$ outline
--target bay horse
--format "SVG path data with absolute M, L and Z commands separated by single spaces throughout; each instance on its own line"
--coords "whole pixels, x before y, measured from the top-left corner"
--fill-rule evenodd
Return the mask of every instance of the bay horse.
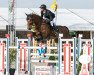
M 27 29 L 32 31 L 32 26 L 34 28 L 33 31 L 34 29 L 33 33 L 33 37 L 37 38 L 38 40 L 39 38 L 49 40 L 50 39 L 54 39 L 58 38 L 58 37 L 55 32 L 50 26 L 51 25 L 47 25 L 47 22 L 46 24 L 45 20 L 42 19 L 41 16 L 38 15 L 34 13 L 30 13 L 32 14 L 26 14 L 27 18 L 26 17 L 27 23 Z M 69 31 L 67 27 L 65 26 L 55 26 L 58 28 L 58 32 L 63 34 L 63 38 L 69 38 Z

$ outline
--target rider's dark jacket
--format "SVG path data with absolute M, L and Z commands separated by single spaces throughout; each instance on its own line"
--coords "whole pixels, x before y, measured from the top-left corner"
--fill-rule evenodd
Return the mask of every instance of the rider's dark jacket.
M 49 19 L 49 22 L 53 20 L 55 18 L 55 14 L 49 10 L 47 8 L 45 13 L 41 12 L 41 16 L 43 19 L 43 16 L 48 19 Z

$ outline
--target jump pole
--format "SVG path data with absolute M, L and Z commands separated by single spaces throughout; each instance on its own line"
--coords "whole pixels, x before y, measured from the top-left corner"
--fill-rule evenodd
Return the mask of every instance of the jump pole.
M 20 70 L 22 71 L 26 71 L 26 48 L 24 48 L 26 45 L 26 43 L 20 43 Z
M 74 54 L 73 57 L 73 75 L 76 75 L 76 37 L 74 37 L 74 47 L 73 51 L 74 49 L 73 54 Z
M 28 49 L 28 75 L 31 75 L 31 67 L 30 54 L 30 49 Z M 31 34 L 29 34 L 27 35 L 28 39 L 28 46 L 30 46 L 31 38 Z
M 81 37 L 79 37 L 78 40 L 78 58 L 79 58 L 81 50 Z
M 9 75 L 9 34 L 7 34 L 5 35 L 7 39 L 6 44 L 6 75 Z
M 67 44 L 63 44 L 64 56 L 64 75 L 70 75 L 71 73 L 71 69 L 70 71 L 71 67 L 71 44 L 65 43 Z
M 61 37 L 63 37 L 63 34 L 59 34 L 58 41 L 58 75 L 63 75 L 61 74 L 62 64 L 61 66 L 62 62 L 62 44 Z

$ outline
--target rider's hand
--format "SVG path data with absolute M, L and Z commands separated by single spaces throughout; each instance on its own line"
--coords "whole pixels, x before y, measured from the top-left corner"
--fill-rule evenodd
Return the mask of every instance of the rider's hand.
M 49 24 L 50 20 L 46 18 L 45 20 L 47 24 L 48 22 Z
M 51 21 L 47 18 L 43 17 L 43 22 L 49 23 Z

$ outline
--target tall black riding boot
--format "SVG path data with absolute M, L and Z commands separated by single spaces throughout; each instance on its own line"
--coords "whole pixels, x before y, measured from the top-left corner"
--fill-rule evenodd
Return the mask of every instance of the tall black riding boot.
M 53 30 L 54 28 L 55 32 L 59 32 L 58 27 L 57 29 L 56 25 L 53 25 Z

